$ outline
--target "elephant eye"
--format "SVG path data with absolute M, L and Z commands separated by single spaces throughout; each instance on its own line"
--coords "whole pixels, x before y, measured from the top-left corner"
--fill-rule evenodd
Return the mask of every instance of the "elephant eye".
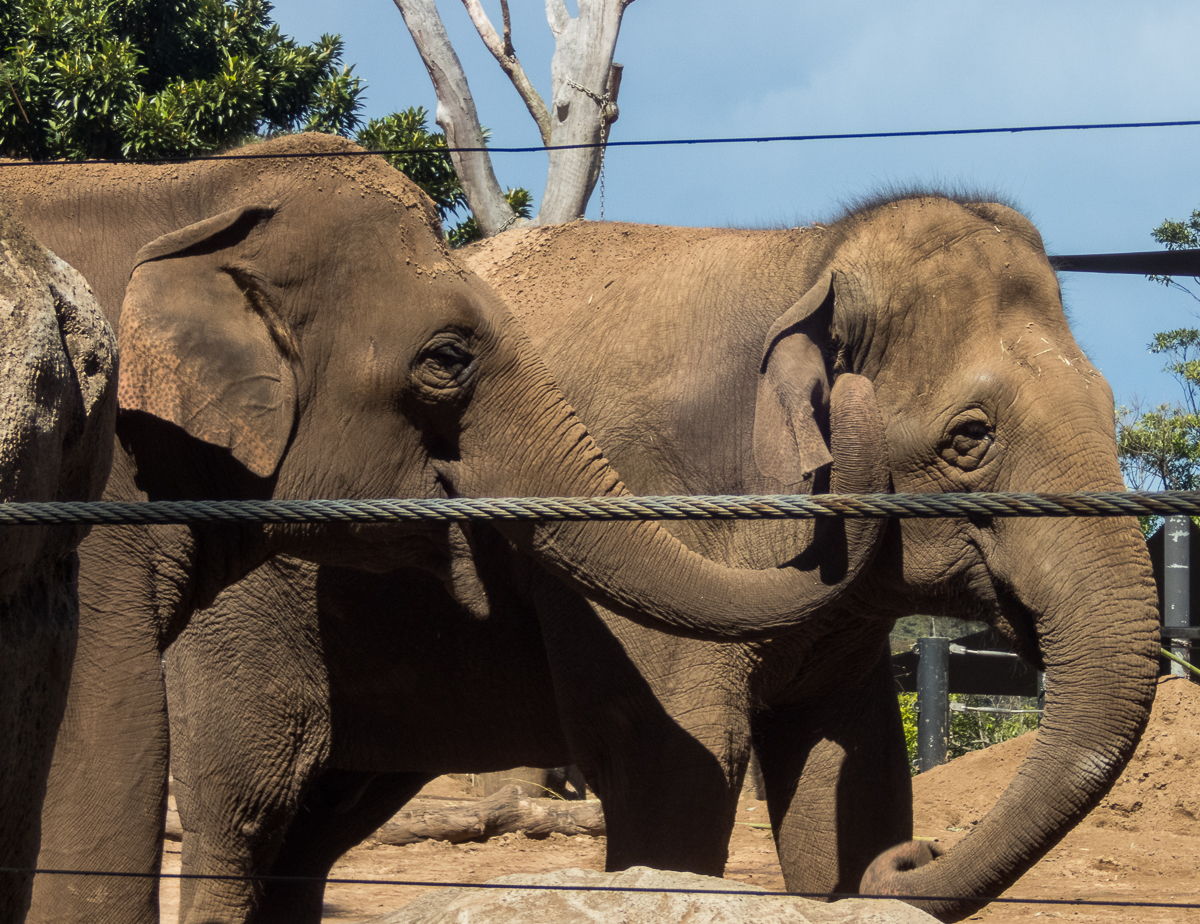
M 982 416 L 982 412 L 975 410 L 951 425 L 938 454 L 947 462 L 965 471 L 972 471 L 984 462 L 996 441 L 995 431 L 988 420 Z
M 473 376 L 476 368 L 475 358 L 465 337 L 459 332 L 445 331 L 432 338 L 418 354 L 414 367 L 414 373 L 420 384 L 427 388 L 442 391 L 460 389 L 466 385 Z

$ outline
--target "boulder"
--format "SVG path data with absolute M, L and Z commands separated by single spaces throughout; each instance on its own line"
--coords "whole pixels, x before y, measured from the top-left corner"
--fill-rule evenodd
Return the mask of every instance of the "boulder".
M 892 900 L 847 899 L 832 904 L 781 895 L 767 895 L 752 885 L 694 874 L 636 867 L 614 874 L 581 869 L 568 869 L 546 874 L 505 876 L 491 881 L 487 886 L 510 886 L 527 888 L 446 888 L 432 892 L 395 911 L 375 919 L 372 924 L 611 924 L 738 924 L 934 924 L 937 919 L 905 903 Z M 696 894 L 707 891 L 726 894 Z

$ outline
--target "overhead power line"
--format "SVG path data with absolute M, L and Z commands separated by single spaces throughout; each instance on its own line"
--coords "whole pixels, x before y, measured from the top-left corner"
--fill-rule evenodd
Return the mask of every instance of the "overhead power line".
M 144 164 L 172 164 L 212 160 L 278 159 L 386 155 L 463 153 L 485 152 L 492 153 L 536 153 L 548 151 L 595 148 L 673 146 L 882 139 L 1093 130 L 1134 129 L 1200 126 L 1200 120 L 1179 120 L 1175 121 L 1038 125 L 987 128 L 760 136 L 617 141 L 565 145 L 492 147 L 418 147 L 372 151 L 272 153 L 217 154 L 136 162 Z M 112 164 L 129 162 L 114 160 L 74 161 L 11 161 L 0 163 L 0 167 L 41 166 L 52 164 Z

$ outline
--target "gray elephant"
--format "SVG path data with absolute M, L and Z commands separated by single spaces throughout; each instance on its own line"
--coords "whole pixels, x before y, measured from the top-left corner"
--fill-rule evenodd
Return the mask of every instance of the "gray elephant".
M 892 522 L 879 552 L 836 613 L 762 641 L 727 643 L 680 638 L 628 622 L 518 559 L 495 531 L 474 530 L 475 562 L 492 604 L 489 620 L 474 620 L 433 581 L 408 571 L 377 575 L 277 561 L 223 596 L 175 643 L 167 662 L 186 872 L 324 877 L 335 859 L 438 773 L 577 763 L 606 806 L 609 869 L 640 865 L 720 875 L 750 748 L 760 760 L 779 855 L 789 890 L 946 897 L 917 903 L 947 919 L 964 916 L 1019 878 L 1104 794 L 1130 756 L 1148 715 L 1156 675 L 1155 594 L 1144 543 L 1132 519 L 1010 519 L 977 517 Z M 563 389 L 638 494 L 727 494 L 825 490 L 829 397 L 861 375 L 873 383 L 887 436 L 875 446 L 898 492 L 1120 490 L 1111 391 L 1073 341 L 1039 233 L 1014 209 L 988 202 L 915 195 L 875 200 L 828 225 L 777 232 L 582 224 L 506 233 L 477 247 L 467 261 L 506 296 Z M 941 857 L 912 841 L 911 788 L 886 639 L 894 619 L 917 612 L 988 621 L 1046 674 L 1046 711 L 1037 743 L 1000 801 L 967 839 Z M 666 527 L 711 558 L 738 566 L 771 567 L 815 547 L 809 523 L 675 522 Z M 185 920 L 317 921 L 320 884 L 266 883 L 257 895 L 219 883 L 184 885 Z
M 341 498 L 620 494 L 625 489 L 492 290 L 451 260 L 428 198 L 396 171 L 340 138 L 297 135 L 207 162 L 162 166 L 9 166 L 4 176 L 31 229 L 91 280 L 122 350 L 114 464 L 105 496 L 111 499 Z M 468 532 L 443 526 L 263 525 L 106 528 L 81 545 L 81 624 L 67 711 L 56 744 L 43 816 L 42 868 L 135 874 L 123 877 L 43 875 L 35 883 L 31 921 L 155 921 L 159 848 L 167 779 L 168 729 L 161 656 L 198 608 L 276 553 L 368 569 L 412 566 L 433 574 L 478 616 L 487 612 L 486 593 L 474 573 Z M 637 620 L 698 636 L 757 637 L 826 613 L 855 580 L 883 537 L 878 523 L 830 530 L 820 561 L 755 573 L 707 562 L 655 524 L 539 524 L 503 526 L 506 538 L 565 581 Z M 835 410 L 852 423 L 836 449 L 845 486 L 877 489 L 887 473 L 866 451 L 882 432 L 869 383 L 862 379 Z M 732 599 L 751 600 L 749 608 L 731 616 Z
M 116 339 L 81 275 L 34 240 L 6 210 L 0 209 L 0 426 L 0 502 L 96 500 L 101 495 L 111 464 L 116 402 Z M 87 530 L 76 526 L 2 526 L 0 536 L 0 867 L 26 871 L 36 866 L 42 802 L 56 733 L 65 705 L 78 618 L 76 548 Z M 0 877 L 0 923 L 23 921 L 32 892 L 33 874 L 7 872 Z

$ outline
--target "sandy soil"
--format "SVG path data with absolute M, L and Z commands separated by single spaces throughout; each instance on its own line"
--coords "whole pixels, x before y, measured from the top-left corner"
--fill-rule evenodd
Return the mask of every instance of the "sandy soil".
M 1000 924 L 1062 918 L 1078 924 L 1170 924 L 1200 921 L 1200 825 L 1200 687 L 1177 678 L 1161 681 L 1152 718 L 1132 761 L 1107 798 L 1080 825 L 1006 893 L 1006 897 L 1100 901 L 1192 903 L 1197 909 L 1075 906 L 1064 904 L 993 904 L 969 920 Z M 482 882 L 508 873 L 541 872 L 570 867 L 604 869 L 604 838 L 558 836 L 538 841 L 516 834 L 458 846 L 434 841 L 400 848 L 367 842 L 346 855 L 335 868 L 331 878 L 440 882 Z M 1034 739 L 1032 734 L 971 754 L 914 779 L 916 834 L 950 846 L 965 836 L 1001 794 Z M 785 886 L 766 823 L 766 804 L 746 797 L 740 805 L 725 877 L 775 891 Z M 333 883 L 327 888 L 324 921 L 333 924 L 364 923 L 423 894 L 429 887 Z M 441 777 L 418 797 L 432 806 L 471 799 L 465 783 Z M 174 922 L 178 898 L 177 883 L 167 879 L 163 885 L 163 921 Z M 179 871 L 179 843 L 168 842 L 163 871 Z

